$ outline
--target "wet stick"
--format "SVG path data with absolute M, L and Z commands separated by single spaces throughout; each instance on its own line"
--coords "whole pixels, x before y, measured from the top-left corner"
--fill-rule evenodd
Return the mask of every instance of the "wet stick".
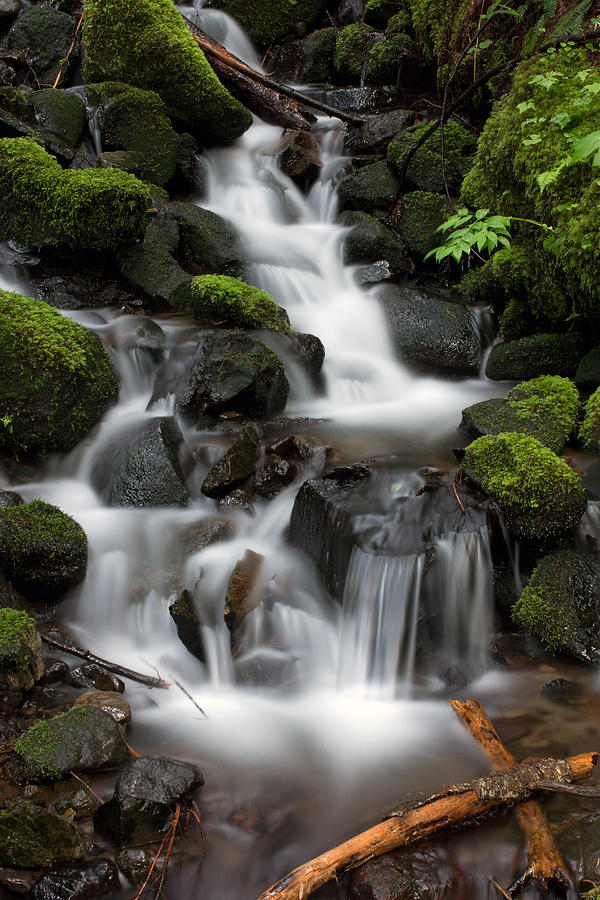
M 528 867 L 521 877 L 507 892 L 513 897 L 529 882 L 533 881 L 547 894 L 551 887 L 563 892 L 568 890 L 570 882 L 563 859 L 551 833 L 545 813 L 537 800 L 527 800 L 515 809 L 518 820 L 528 845 Z M 516 763 L 516 759 L 504 745 L 482 706 L 475 700 L 454 700 L 449 702 L 457 716 L 470 732 L 491 761 L 496 771 L 511 769 Z M 541 788 L 546 782 L 542 781 L 537 788 Z

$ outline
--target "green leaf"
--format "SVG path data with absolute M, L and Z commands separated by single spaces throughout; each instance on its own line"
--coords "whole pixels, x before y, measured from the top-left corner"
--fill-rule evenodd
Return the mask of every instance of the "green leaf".
M 586 159 L 594 154 L 592 165 L 600 165 L 599 156 L 600 158 L 600 130 L 586 135 L 575 142 L 573 147 L 572 158 L 573 163 Z
M 528 100 L 530 101 L 526 101 L 518 103 L 516 107 L 519 113 L 523 114 L 527 111 L 535 109 L 535 104 L 533 100 Z
M 533 134 L 528 138 L 522 140 L 523 146 L 531 146 L 539 144 L 542 140 L 542 136 L 538 134 Z

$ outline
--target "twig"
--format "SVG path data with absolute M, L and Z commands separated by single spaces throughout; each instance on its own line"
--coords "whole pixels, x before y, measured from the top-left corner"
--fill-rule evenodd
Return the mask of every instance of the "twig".
M 62 61 L 55 80 L 52 87 L 56 89 L 62 77 L 66 71 L 69 63 L 69 59 L 77 40 L 79 30 L 81 26 L 83 18 L 83 14 L 79 13 L 79 19 L 75 31 L 73 39 L 65 57 Z
M 499 894 L 507 900 L 511 900 L 510 896 L 494 878 L 489 878 L 489 883 L 497 890 Z
M 600 798 L 600 788 L 588 787 L 564 784 L 557 782 L 545 781 L 547 782 L 539 782 L 537 786 L 539 789 L 551 792 L 564 793 L 591 798 Z
M 131 680 L 136 681 L 149 687 L 154 687 L 164 689 L 169 688 L 169 682 L 164 681 L 159 677 L 155 678 L 129 669 L 120 665 L 106 660 L 74 644 L 67 644 L 54 638 L 43 632 L 39 632 L 41 640 L 48 645 L 61 650 L 69 654 L 97 664 L 114 674 L 120 675 Z
M 175 810 L 170 827 L 170 837 L 161 874 L 156 893 L 157 899 L 161 895 L 168 866 L 171 855 L 177 827 L 179 821 L 181 810 L 181 806 L 179 802 L 175 805 Z
M 146 878 L 135 897 L 134 900 L 139 900 L 143 893 L 157 864 L 168 836 L 169 832 L 167 831 L 164 836 L 147 874 Z
M 203 716 L 205 718 L 209 718 L 208 716 L 193 697 L 187 690 L 178 680 L 174 679 L 174 683 L 188 698 Z
M 454 477 L 453 480 L 452 484 L 454 493 L 463 513 L 465 513 L 465 509 L 463 504 L 461 501 L 457 492 L 456 485 L 456 477 Z
M 99 795 L 81 778 L 74 772 L 70 770 L 69 774 L 83 785 L 86 793 L 90 794 L 98 801 L 102 804 L 104 803 L 103 798 Z

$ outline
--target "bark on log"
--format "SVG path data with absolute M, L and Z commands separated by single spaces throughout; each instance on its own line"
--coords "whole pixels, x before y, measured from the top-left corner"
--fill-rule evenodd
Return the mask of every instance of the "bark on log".
M 527 799 L 540 781 L 549 780 L 540 773 L 538 777 L 529 777 L 536 767 L 562 770 L 566 780 L 584 778 L 597 762 L 598 753 L 592 752 L 561 760 L 549 760 L 515 766 L 507 772 L 490 775 L 466 785 L 448 788 L 446 792 L 431 798 L 417 807 L 389 818 L 297 868 L 269 888 L 260 896 L 259 900 L 302 900 L 343 870 L 354 868 L 374 857 L 425 839 L 450 826 L 462 825 L 481 816 L 507 808 L 510 804 Z
M 528 867 L 523 874 L 507 892 L 514 897 L 528 882 L 535 881 L 544 892 L 548 893 L 551 887 L 560 892 L 568 891 L 570 881 L 563 859 L 551 833 L 546 816 L 539 802 L 535 799 L 519 804 L 516 810 L 517 817 L 528 844 Z M 477 741 L 498 772 L 509 769 L 516 764 L 516 759 L 504 745 L 485 711 L 477 701 L 471 700 L 459 701 L 453 700 L 449 702 L 458 717 Z
M 243 91 L 246 91 L 246 105 L 267 121 L 287 127 L 302 127 L 297 125 L 285 125 L 278 115 L 287 116 L 293 107 L 295 118 L 316 121 L 313 115 L 302 107 L 316 109 L 330 116 L 359 127 L 364 123 L 364 119 L 341 111 L 284 85 L 279 84 L 268 77 L 257 72 L 200 29 L 187 19 L 183 17 L 190 32 L 223 82 L 244 103 Z M 252 105 L 259 97 L 264 109 L 263 114 Z M 258 93 L 256 87 L 252 87 L 252 83 L 262 86 L 264 90 Z M 288 98 L 290 105 L 286 105 L 284 98 Z M 236 79 L 234 72 L 243 78 Z M 304 130 L 311 126 L 304 124 Z M 270 118 L 264 118 L 267 113 Z

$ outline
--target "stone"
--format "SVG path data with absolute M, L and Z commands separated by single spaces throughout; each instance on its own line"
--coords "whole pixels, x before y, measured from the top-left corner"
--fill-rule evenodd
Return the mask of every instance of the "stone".
M 44 667 L 41 657 L 41 642 L 33 620 L 27 613 L 7 608 L 0 608 L 0 695 L 8 695 L 9 700 L 20 701 L 23 692 L 33 686 L 43 675 Z
M 577 682 L 573 682 L 563 678 L 558 678 L 545 683 L 542 687 L 542 694 L 553 702 L 561 704 L 569 704 L 576 703 L 581 697 L 583 693 L 583 686 Z
M 217 503 L 218 509 L 238 509 L 248 514 L 254 514 L 254 508 L 252 502 L 253 493 L 248 487 L 240 487 L 233 490 L 225 496 L 218 499 Z
M 416 116 L 415 111 L 404 109 L 397 109 L 390 111 L 366 116 L 363 125 L 348 134 L 347 144 L 354 154 L 376 154 L 384 151 L 392 138 L 398 133 L 412 124 Z
M 239 236 L 234 227 L 220 216 L 211 211 L 189 202 L 174 202 L 168 206 L 169 215 L 173 217 L 179 228 L 179 241 L 175 255 L 177 260 L 184 270 L 194 275 L 215 274 L 237 277 L 243 273 L 244 265 Z
M 83 308 L 104 307 L 122 303 L 123 293 L 114 281 L 86 269 L 85 273 L 70 271 L 64 267 L 49 265 L 37 266 L 32 273 L 31 290 L 36 299 L 44 302 L 58 309 L 77 310 Z
M 255 492 L 269 499 L 271 499 L 278 495 L 284 488 L 293 482 L 297 471 L 296 466 L 285 459 L 275 454 L 267 454 L 262 464 L 256 471 L 254 486 Z
M 331 82 L 334 75 L 334 53 L 337 31 L 333 26 L 316 30 L 302 40 L 298 41 L 286 42 L 278 47 L 271 61 L 274 73 L 273 77 L 277 80 L 289 83 L 314 84 Z
M 208 6 L 222 9 L 234 18 L 242 27 L 252 41 L 265 48 L 292 31 L 294 26 L 300 22 L 310 22 L 319 15 L 323 7 L 323 0 L 262 0 L 259 8 L 253 0 L 209 0 Z
M 25 599 L 22 595 L 0 571 L 0 608 L 8 608 L 19 611 L 26 610 L 27 605 Z
M 52 684 L 63 680 L 65 676 L 69 671 L 69 666 L 64 660 L 55 658 L 43 657 L 44 671 L 41 681 L 44 684 Z
M 22 0 L 0 0 L 0 23 L 4 26 L 7 21 L 16 17 L 22 8 Z
M 15 749 L 31 781 L 57 781 L 71 771 L 93 771 L 122 764 L 129 758 L 129 750 L 121 728 L 108 713 L 91 706 L 76 707 L 34 726 L 19 737 Z
M 258 591 L 259 580 L 264 560 L 263 556 L 251 550 L 246 550 L 243 558 L 237 562 L 231 576 L 226 597 L 224 615 L 225 621 L 231 633 L 235 635 L 247 615 L 260 604 L 260 597 Z
M 95 663 L 84 663 L 71 669 L 68 675 L 64 679 L 66 683 L 76 687 L 92 688 L 98 691 L 107 691 L 123 693 L 125 689 L 125 685 L 123 681 L 114 674 L 108 671 Z
M 176 599 L 169 607 L 169 613 L 175 624 L 179 638 L 188 651 L 203 663 L 206 659 L 201 631 L 201 621 L 198 615 L 194 601 L 193 594 L 188 590 L 182 590 Z
M 593 392 L 600 386 L 600 349 L 591 349 L 579 362 L 573 379 L 578 387 L 582 390 Z
M 157 840 L 168 827 L 175 803 L 181 801 L 204 783 L 204 778 L 200 770 L 195 766 L 162 756 L 146 756 L 132 761 L 121 770 L 112 799 L 97 809 L 93 822 L 98 831 L 109 836 L 120 846 L 131 846 Z
M 344 260 L 345 264 L 370 263 L 377 261 L 385 261 L 389 264 L 390 275 L 408 275 L 414 271 L 414 266 L 403 242 L 394 232 L 387 228 L 375 217 L 363 212 L 348 210 L 340 215 L 337 220 L 337 225 L 351 229 L 344 239 Z
M 148 872 L 154 860 L 154 854 L 147 850 L 136 848 L 121 850 L 117 856 L 116 861 L 119 868 L 130 882 L 135 885 L 142 884 L 145 882 Z M 159 860 L 154 870 L 158 875 L 162 871 L 163 865 Z
M 422 900 L 446 897 L 450 897 L 454 900 L 470 900 L 475 896 L 473 879 L 459 868 L 447 861 L 445 852 L 434 847 L 411 852 L 396 852 L 380 856 L 358 867 L 351 875 L 349 897 L 353 900 Z
M 398 192 L 398 183 L 396 178 L 385 161 L 379 161 L 365 166 L 348 175 L 341 180 L 338 190 L 339 204 L 342 211 L 347 209 L 364 211 L 372 214 L 377 210 L 388 211 L 394 202 Z
M 450 191 L 459 192 L 462 179 L 472 164 L 477 140 L 465 127 L 454 121 L 445 123 L 444 134 L 444 162 L 445 182 L 442 167 L 439 130 L 433 133 L 418 150 L 409 165 L 407 173 L 407 184 L 415 190 L 427 192 L 445 193 L 447 183 Z M 390 143 L 387 150 L 387 161 L 394 171 L 399 173 L 402 169 L 407 154 L 432 124 L 428 122 L 420 122 L 400 132 Z
M 128 702 L 123 698 L 121 694 L 115 691 L 103 690 L 87 690 L 78 696 L 72 705 L 76 708 L 80 706 L 94 706 L 108 713 L 119 724 L 124 726 L 130 722 L 132 717 L 131 708 Z
M 0 491 L 0 509 L 22 505 L 24 501 L 21 495 L 13 491 Z
M 71 16 L 57 10 L 44 2 L 27 9 L 15 22 L 7 36 L 7 47 L 12 50 L 23 50 L 27 52 L 29 63 L 40 83 L 53 84 L 58 73 L 60 64 L 66 57 L 75 33 L 75 25 Z
M 478 373 L 481 354 L 479 337 L 476 331 L 476 322 L 469 308 L 458 302 L 450 302 L 443 296 L 430 291 L 406 286 L 387 285 L 379 288 L 377 296 L 389 324 L 392 342 L 399 359 L 406 364 L 430 371 L 439 371 L 465 375 Z
M 32 900 L 89 900 L 110 895 L 121 890 L 117 866 L 112 860 L 104 859 L 96 859 L 75 865 L 64 865 L 57 867 L 42 875 L 35 887 Z
M 181 432 L 173 417 L 154 417 L 127 427 L 109 442 L 93 467 L 90 479 L 105 503 L 111 506 L 144 508 L 173 506 L 182 507 L 187 505 L 189 498 L 179 460 L 178 449 L 183 439 Z
M 84 101 L 78 95 L 60 89 L 48 88 L 30 93 L 28 98 L 39 126 L 69 146 L 75 148 L 81 139 L 86 123 L 86 109 Z
M 35 868 L 48 866 L 58 861 L 67 861 L 79 859 L 85 855 L 85 846 L 82 832 L 75 823 L 27 800 L 18 800 L 0 811 L 0 865 Z
M 575 333 L 567 334 L 538 334 L 522 338 L 518 340 L 496 344 L 492 349 L 486 365 L 486 377 L 495 380 L 526 380 L 541 375 L 558 375 L 571 378 L 575 375 L 581 355 L 581 337 Z
M 404 193 L 398 206 L 398 215 L 394 224 L 394 228 L 404 241 L 413 255 L 417 258 L 423 260 L 426 255 L 443 243 L 444 237 L 438 230 L 451 213 L 451 208 L 445 195 L 431 192 L 419 191 Z
M 261 445 L 261 432 L 253 423 L 245 427 L 222 458 L 214 465 L 207 475 L 202 485 L 202 493 L 212 498 L 217 499 L 226 495 L 234 488 L 241 484 L 253 475 L 260 455 Z

